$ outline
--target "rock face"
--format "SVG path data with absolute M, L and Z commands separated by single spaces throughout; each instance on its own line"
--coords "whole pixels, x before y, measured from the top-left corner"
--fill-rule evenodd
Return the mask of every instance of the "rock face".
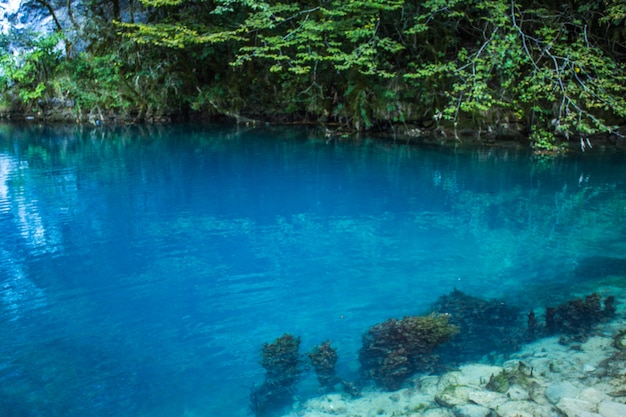
M 56 29 L 53 17 L 47 9 L 35 1 L 31 0 L 8 0 L 2 7 L 0 14 L 0 29 L 4 35 L 13 29 L 19 32 L 28 31 L 32 31 L 38 33 L 49 33 Z M 48 2 L 55 12 L 60 17 L 67 17 L 67 1 L 51 0 Z M 62 20 L 61 19 L 61 23 L 70 23 Z
M 85 46 L 81 44 L 81 32 L 88 15 L 93 13 L 89 12 L 83 1 L 49 0 L 10 0 L 0 3 L 0 33 L 4 34 L 13 33 L 17 34 L 29 32 L 39 34 L 49 34 L 60 29 L 71 42 L 75 50 L 80 50 Z M 143 20 L 142 16 L 140 2 L 130 0 L 120 0 L 108 2 L 101 2 L 98 12 L 100 18 L 117 19 L 125 22 Z M 11 47 L 18 51 L 17 46 L 13 45 Z

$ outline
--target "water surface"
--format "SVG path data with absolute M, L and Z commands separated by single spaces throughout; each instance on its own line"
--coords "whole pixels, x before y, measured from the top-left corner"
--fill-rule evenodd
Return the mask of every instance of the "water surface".
M 391 317 L 427 313 L 432 303 L 455 288 L 482 298 L 501 298 L 524 309 L 539 308 L 597 290 L 606 295 L 626 285 L 626 166 L 621 155 L 584 154 L 551 161 L 537 161 L 521 149 L 435 149 L 385 140 L 334 141 L 304 130 L 252 129 L 212 126 L 137 127 L 106 130 L 74 127 L 57 128 L 0 125 L 0 409 L 3 416 L 242 416 L 250 414 L 248 399 L 251 387 L 264 379 L 258 350 L 286 332 L 301 336 L 303 352 L 329 338 L 339 350 L 339 373 L 356 379 L 361 336 L 368 327 Z M 318 392 L 314 375 L 306 374 L 298 392 L 302 399 Z

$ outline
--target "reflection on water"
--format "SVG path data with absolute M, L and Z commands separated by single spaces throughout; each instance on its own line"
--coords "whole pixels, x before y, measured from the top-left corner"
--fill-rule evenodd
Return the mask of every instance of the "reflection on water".
M 435 300 L 456 288 L 474 296 L 505 299 L 523 310 L 555 304 L 592 290 L 605 294 L 623 284 L 626 216 L 625 168 L 620 155 L 585 155 L 551 161 L 537 161 L 516 149 L 434 149 L 374 140 L 331 142 L 312 131 L 279 129 L 241 130 L 211 126 L 137 127 L 109 129 L 25 127 L 0 125 L 0 349 L 0 408 L 13 416 L 108 416 L 247 415 L 251 387 L 264 379 L 258 349 L 286 332 L 301 335 L 303 352 L 329 338 L 339 350 L 338 370 L 349 378 L 357 376 L 361 334 L 373 324 L 394 317 L 428 312 Z M 314 375 L 306 375 L 297 394 L 303 398 L 318 393 Z

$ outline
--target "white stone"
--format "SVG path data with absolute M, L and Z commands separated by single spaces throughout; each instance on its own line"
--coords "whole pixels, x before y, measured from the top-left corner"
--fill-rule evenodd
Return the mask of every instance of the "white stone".
M 546 398 L 553 404 L 558 403 L 560 399 L 564 397 L 568 397 L 575 398 L 578 394 L 581 391 L 576 387 L 569 381 L 563 381 L 551 385 L 546 388 L 545 393 Z
M 495 411 L 499 417 L 547 417 L 555 414 L 551 411 L 549 407 L 545 407 L 538 404 L 527 401 L 508 401 L 498 406 Z
M 478 364 L 468 364 L 459 368 L 460 375 L 457 376 L 458 385 L 477 386 L 484 386 L 489 381 L 491 376 L 500 374 L 503 370 L 501 367 Z
M 615 401 L 602 401 L 598 406 L 598 413 L 605 417 L 622 417 L 626 416 L 626 404 L 614 402 Z
M 472 390 L 468 387 L 459 385 L 449 385 L 435 396 L 436 402 L 441 405 L 447 407 L 452 407 L 457 405 L 464 404 L 468 403 L 469 398 L 469 394 Z
M 527 391 L 518 385 L 513 385 L 507 390 L 506 395 L 510 400 L 527 400 L 529 399 L 529 395 L 528 391 Z
M 473 403 L 486 407 L 494 409 L 499 405 L 509 400 L 504 394 L 491 391 L 474 390 L 469 392 L 468 396 L 468 400 Z
M 611 397 L 595 388 L 589 387 L 584 389 L 578 394 L 576 398 L 598 404 L 603 401 L 610 401 Z
M 596 412 L 597 408 L 596 404 L 586 401 L 574 398 L 566 397 L 562 397 L 556 405 L 556 408 L 567 417 L 580 417 L 580 412 Z
M 489 408 L 474 404 L 464 404 L 462 405 L 456 406 L 453 410 L 455 417 L 486 417 L 490 415 L 491 411 Z
M 585 364 L 583 367 L 583 371 L 587 373 L 592 372 L 596 370 L 596 367 L 593 366 L 589 364 Z
M 425 411 L 424 413 L 419 416 L 423 417 L 455 417 L 453 413 L 450 409 L 442 408 L 433 408 L 435 409 L 430 409 Z

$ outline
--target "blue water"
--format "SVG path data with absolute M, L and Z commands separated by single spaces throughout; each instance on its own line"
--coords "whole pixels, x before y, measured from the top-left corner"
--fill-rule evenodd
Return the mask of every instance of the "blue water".
M 626 166 L 623 155 L 592 152 L 551 161 L 537 160 L 519 148 L 440 149 L 376 139 L 334 141 L 303 129 L 241 129 L 219 126 L 140 127 L 105 129 L 1 125 L 0 134 L 0 416 L 126 416 L 248 416 L 250 387 L 263 381 L 264 371 L 259 364 L 261 346 L 288 332 L 301 337 L 303 352 L 329 338 L 339 351 L 338 372 L 347 379 L 356 378 L 361 335 L 370 326 L 392 317 L 426 313 L 438 297 L 457 289 L 481 298 L 501 298 L 524 309 L 539 308 L 596 290 L 607 295 L 626 286 Z M 319 392 L 314 375 L 305 374 L 297 394 L 302 400 Z

